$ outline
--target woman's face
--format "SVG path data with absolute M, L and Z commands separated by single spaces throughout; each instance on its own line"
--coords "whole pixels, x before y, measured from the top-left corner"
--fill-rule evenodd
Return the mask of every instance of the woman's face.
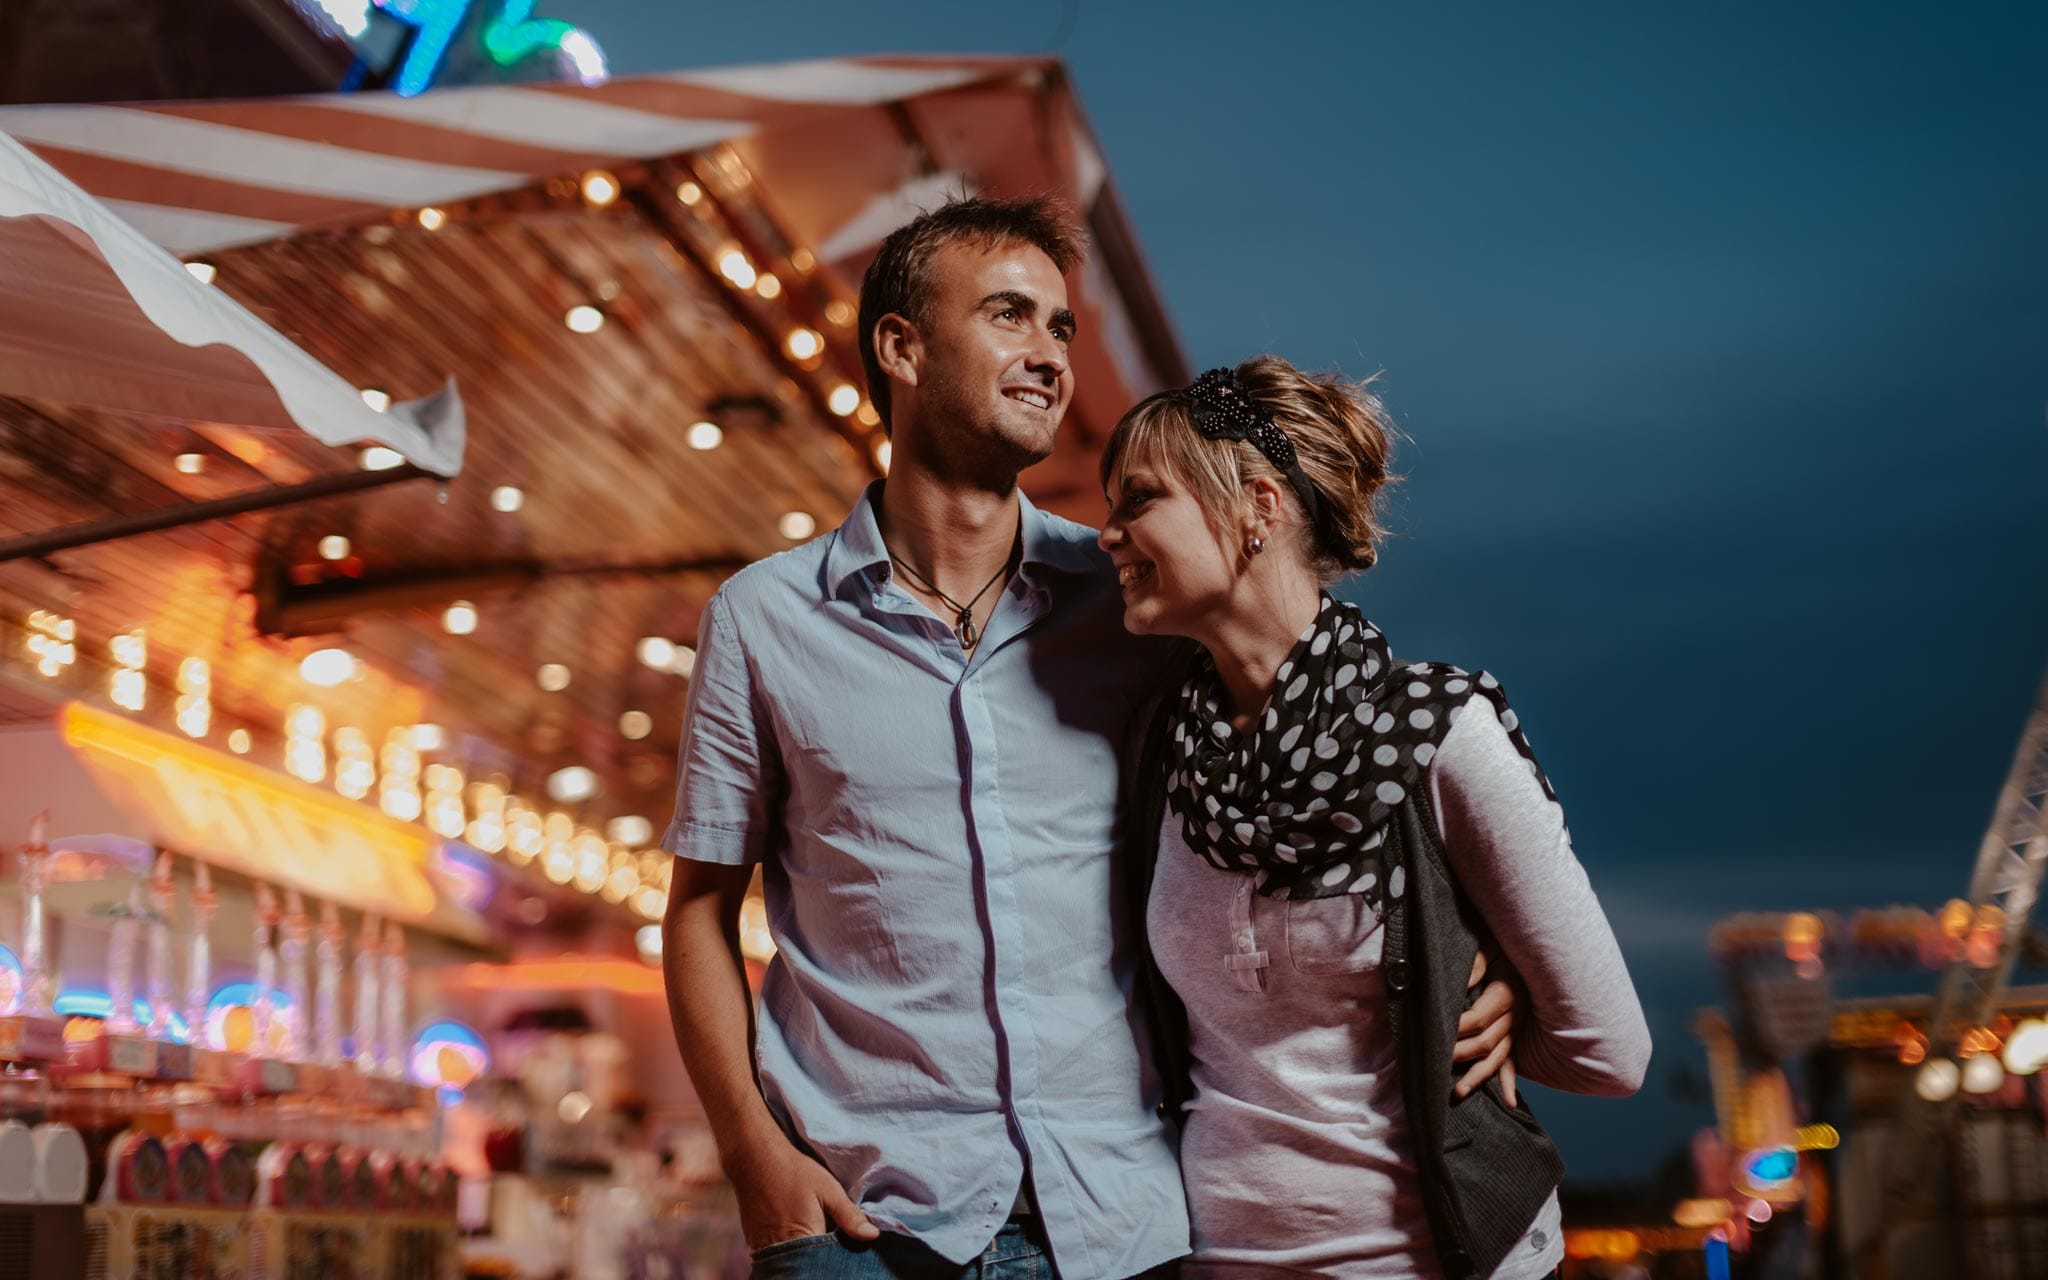
M 1190 488 L 1165 467 L 1150 459 L 1135 459 L 1111 480 L 1107 494 L 1109 512 L 1098 542 L 1117 566 L 1122 593 L 1125 627 L 1133 633 L 1200 637 L 1218 612 L 1227 607 L 1238 578 L 1240 550 L 1234 537 L 1226 539 L 1212 524 Z

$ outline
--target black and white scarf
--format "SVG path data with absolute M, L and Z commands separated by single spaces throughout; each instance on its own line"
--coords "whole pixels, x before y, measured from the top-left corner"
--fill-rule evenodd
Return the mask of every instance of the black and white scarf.
M 1352 606 L 1324 594 L 1320 611 L 1278 670 L 1267 707 L 1246 734 L 1235 730 L 1221 709 L 1226 698 L 1213 662 L 1205 654 L 1181 689 L 1167 798 L 1190 847 L 1218 869 L 1253 874 L 1260 894 L 1282 899 L 1364 895 L 1377 915 L 1385 896 L 1400 897 L 1402 875 L 1385 864 L 1385 832 L 1396 807 L 1427 780 L 1427 771 L 1455 719 L 1475 691 L 1492 701 L 1504 727 L 1551 799 L 1556 799 L 1494 677 L 1436 663 L 1396 664 L 1382 634 Z

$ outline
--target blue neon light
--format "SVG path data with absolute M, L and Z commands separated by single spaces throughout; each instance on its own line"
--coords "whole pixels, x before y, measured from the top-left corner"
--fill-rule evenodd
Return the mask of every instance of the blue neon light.
M 52 1004 L 53 1012 L 66 1017 L 79 1016 L 105 1020 L 112 1017 L 113 1007 L 110 995 L 104 991 L 89 989 L 72 989 L 59 994 Z M 190 1043 L 190 1027 L 184 1018 L 174 1010 L 169 1014 L 168 1029 L 171 1037 L 181 1043 Z M 137 996 L 134 1000 L 134 1016 L 138 1024 L 145 1027 L 152 1022 L 152 1007 L 145 997 Z

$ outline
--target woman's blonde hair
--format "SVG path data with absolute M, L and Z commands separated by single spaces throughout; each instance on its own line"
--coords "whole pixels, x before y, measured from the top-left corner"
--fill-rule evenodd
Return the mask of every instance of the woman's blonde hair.
M 1371 380 L 1351 382 L 1334 375 L 1304 372 L 1278 356 L 1262 355 L 1243 361 L 1233 370 L 1238 381 L 1293 444 L 1299 465 L 1315 488 L 1322 508 L 1321 519 L 1312 523 L 1297 497 L 1292 498 L 1303 557 L 1323 582 L 1373 566 L 1383 531 L 1379 506 L 1382 489 L 1395 478 L 1390 472 L 1395 428 L 1381 400 L 1368 388 Z M 1100 477 L 1106 490 L 1140 460 L 1161 464 L 1190 487 L 1214 529 L 1226 534 L 1247 508 L 1246 484 L 1260 476 L 1273 478 L 1288 495 L 1294 492 L 1283 473 L 1250 441 L 1205 438 L 1194 427 L 1187 392 L 1177 390 L 1153 394 L 1126 413 L 1110 435 L 1101 460 Z

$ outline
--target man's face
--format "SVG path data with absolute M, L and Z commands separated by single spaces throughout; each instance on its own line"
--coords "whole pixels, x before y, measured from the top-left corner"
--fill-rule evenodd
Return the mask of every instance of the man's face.
M 922 331 L 924 356 L 918 384 L 919 418 L 942 451 L 960 456 L 970 454 L 1017 471 L 1049 455 L 1074 387 L 1067 351 L 1076 329 L 1063 278 L 1051 259 L 1034 245 L 1009 242 L 990 249 L 964 244 L 946 245 L 932 261 L 933 290 Z

